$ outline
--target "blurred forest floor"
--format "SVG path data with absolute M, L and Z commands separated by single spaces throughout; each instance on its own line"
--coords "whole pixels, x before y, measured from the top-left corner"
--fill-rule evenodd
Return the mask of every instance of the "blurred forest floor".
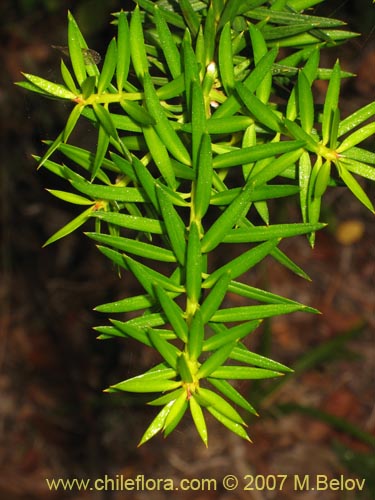
M 44 187 L 56 188 L 56 181 L 45 170 L 37 173 L 31 155 L 42 153 L 41 139 L 54 138 L 65 122 L 67 107 L 26 93 L 13 85 L 23 71 L 53 79 L 59 70 L 59 57 L 49 46 L 64 43 L 67 7 L 73 9 L 93 49 L 100 50 L 112 36 L 107 24 L 108 13 L 125 5 L 115 1 L 31 2 L 3 2 L 0 11 L 2 21 L 0 54 L 2 65 L 0 94 L 1 114 L 1 183 L 0 370 L 0 497 L 9 500 L 81 499 L 122 498 L 125 492 L 49 492 L 44 478 L 124 476 L 134 478 L 139 474 L 157 478 L 221 478 L 230 473 L 242 478 L 248 474 L 307 474 L 366 478 L 368 489 L 362 493 L 322 492 L 292 492 L 291 483 L 281 492 L 226 490 L 184 493 L 184 498 L 204 499 L 302 499 L 345 500 L 373 498 L 375 487 L 374 451 L 363 432 L 375 435 L 374 251 L 375 231 L 374 218 L 345 190 L 328 193 L 323 219 L 331 224 L 318 238 L 313 252 L 303 237 L 284 244 L 283 249 L 312 277 L 312 284 L 292 275 L 269 259 L 250 277 L 249 282 L 320 309 L 322 316 L 299 314 L 274 319 L 250 339 L 250 345 L 295 368 L 297 373 L 278 386 L 268 383 L 239 386 L 262 416 L 248 423 L 253 446 L 241 441 L 214 422 L 210 422 L 209 447 L 206 451 L 188 420 L 166 440 L 158 436 L 138 450 L 136 444 L 154 414 L 139 398 L 102 394 L 102 389 L 133 374 L 135 368 L 149 367 L 152 361 L 149 351 L 126 341 L 98 342 L 91 328 L 104 320 L 91 310 L 99 304 L 124 296 L 124 282 L 114 274 L 110 265 L 79 232 L 45 249 L 40 248 L 50 235 L 75 215 L 60 201 L 52 199 Z M 348 20 L 352 29 L 366 33 L 338 50 L 342 68 L 359 74 L 357 79 L 344 82 L 342 93 L 342 112 L 344 116 L 375 98 L 375 49 L 373 8 L 368 0 L 368 14 L 360 18 L 355 9 L 367 2 L 327 2 L 334 16 Z M 126 498 L 170 498 L 170 493 L 156 492 L 126 492 Z M 322 59 L 329 68 L 338 54 L 327 51 Z M 294 205 L 283 204 L 282 211 L 297 219 Z M 323 96 L 326 88 L 322 81 L 315 91 Z M 135 285 L 127 281 L 127 291 Z M 328 423 L 321 416 L 332 416 Z M 374 186 L 369 196 L 374 199 Z

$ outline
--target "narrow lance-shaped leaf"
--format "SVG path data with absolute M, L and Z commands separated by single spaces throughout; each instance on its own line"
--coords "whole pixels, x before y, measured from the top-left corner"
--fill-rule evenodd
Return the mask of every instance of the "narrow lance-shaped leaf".
M 145 73 L 148 69 L 148 63 L 145 46 L 139 6 L 137 5 L 132 14 L 130 25 L 130 44 L 131 58 L 136 75 L 138 79 L 142 82 Z
M 82 93 L 82 97 L 85 101 L 87 99 L 94 93 L 95 89 L 96 81 L 96 77 L 94 76 L 88 76 L 82 83 L 81 87 Z
M 242 101 L 246 107 L 250 112 L 260 123 L 264 125 L 268 128 L 274 131 L 279 132 L 281 131 L 281 122 L 277 115 L 273 112 L 271 108 L 265 104 L 256 96 L 251 92 L 246 87 L 242 82 L 237 82 L 235 88 Z
M 195 367 L 191 361 L 187 353 L 186 352 L 182 352 L 178 359 L 177 364 L 177 370 L 181 379 L 186 384 L 190 384 L 194 382 Z
M 201 290 L 202 260 L 199 230 L 196 222 L 192 221 L 189 229 L 187 249 L 186 270 L 186 289 L 188 300 L 192 307 L 196 307 L 199 301 Z
M 214 58 L 215 51 L 216 47 L 216 33 L 217 27 L 216 18 L 214 10 L 215 4 L 214 2 L 210 2 L 205 20 L 203 33 L 204 37 L 204 43 L 206 56 L 205 61 L 205 66 L 207 66 Z
M 247 127 L 243 135 L 242 142 L 242 147 L 245 148 L 249 148 L 256 145 L 256 133 L 255 124 L 253 123 Z M 253 167 L 254 163 L 252 162 L 248 162 L 244 164 L 243 164 L 242 168 L 244 180 L 246 181 Z
M 174 252 L 178 261 L 183 265 L 185 261 L 186 246 L 185 233 L 185 226 L 183 222 L 173 206 L 173 205 L 168 196 L 159 184 L 157 187 L 157 194 L 162 214 L 169 239 L 172 249 Z
M 174 402 L 171 407 L 164 424 L 163 429 L 164 433 L 164 437 L 167 437 L 175 428 L 178 424 L 182 418 L 186 411 L 188 406 L 188 402 L 186 397 L 186 393 L 182 393 Z
M 286 168 L 294 166 L 295 163 L 300 157 L 303 152 L 303 149 L 298 149 L 290 153 L 286 153 L 275 160 L 268 168 L 263 170 L 259 172 L 255 175 L 251 179 L 253 186 L 258 186 L 263 184 L 267 182 L 281 174 Z
M 242 424 L 246 424 L 242 418 L 239 414 L 224 398 L 213 391 L 202 387 L 198 387 L 200 388 L 196 392 L 196 399 L 202 406 L 207 407 L 214 407 L 218 411 L 233 421 Z
M 199 154 L 198 170 L 197 175 L 197 180 L 195 184 L 194 201 L 194 215 L 197 220 L 199 220 L 204 217 L 209 207 L 211 194 L 213 169 L 212 164 L 212 153 L 210 137 L 208 134 L 203 134 Z
M 116 79 L 118 91 L 121 92 L 123 88 L 125 82 L 127 81 L 130 63 L 130 34 L 129 27 L 127 19 L 125 12 L 121 11 L 118 18 L 118 26 L 117 49 Z
M 239 256 L 233 259 L 228 263 L 222 266 L 209 275 L 209 277 L 204 281 L 203 286 L 205 288 L 210 288 L 223 273 L 229 273 L 232 279 L 235 279 L 257 264 L 268 255 L 269 255 L 279 242 L 279 239 L 271 239 L 243 253 Z
M 196 428 L 202 440 L 206 447 L 208 446 L 208 436 L 206 423 L 204 417 L 203 411 L 202 411 L 201 407 L 193 395 L 189 400 L 189 404 L 192 417 Z
M 189 355 L 190 359 L 194 360 L 198 359 L 202 351 L 204 335 L 205 334 L 203 321 L 201 311 L 197 309 L 191 322 L 189 330 L 189 336 L 188 347 Z
M 254 162 L 262 159 L 271 158 L 275 155 L 297 150 L 305 144 L 304 140 L 297 140 L 295 141 L 288 141 L 274 142 L 265 144 L 261 144 L 232 151 L 215 156 L 213 160 L 213 167 L 216 169 L 229 168 L 247 163 Z
M 298 175 L 299 179 L 300 191 L 300 202 L 302 217 L 304 222 L 307 222 L 308 218 L 308 189 L 310 176 L 312 167 L 311 166 L 311 161 L 309 153 L 306 151 L 302 153 L 302 154 L 299 160 Z
M 262 33 L 254 24 L 250 24 L 249 31 L 251 39 L 255 65 L 257 65 L 260 61 L 268 52 L 267 45 Z M 262 103 L 266 104 L 268 102 L 271 90 L 272 84 L 272 72 L 266 72 L 262 81 L 256 90 L 256 95 Z
M 93 206 L 91 206 L 55 233 L 45 242 L 44 247 L 66 236 L 74 231 L 88 220 L 93 210 Z
M 173 329 L 178 338 L 179 338 L 184 342 L 186 342 L 188 337 L 187 330 L 187 326 L 184 320 L 183 316 L 183 312 L 177 304 L 166 292 L 161 286 L 156 284 L 154 285 L 159 302 Z
M 251 203 L 249 199 L 249 193 L 252 189 L 252 185 L 246 185 L 241 193 L 226 209 L 222 214 L 211 226 L 206 233 L 201 242 L 202 252 L 206 253 L 212 250 L 221 243 L 226 233 L 233 227 L 240 217 L 249 207 Z
M 204 362 L 200 367 L 197 374 L 197 378 L 206 378 L 227 360 L 236 343 L 237 342 L 232 342 L 223 346 L 217 350 L 207 359 Z
M 147 73 L 144 74 L 144 89 L 147 108 L 150 114 L 155 121 L 155 128 L 160 138 L 168 150 L 177 160 L 186 165 L 190 165 L 191 162 L 189 154 L 186 148 L 169 121 L 160 102 L 153 85 L 150 75 Z
M 70 114 L 65 126 L 63 134 L 63 139 L 62 137 L 63 142 L 66 142 L 71 134 L 80 116 L 83 109 L 83 107 L 81 104 L 77 104 L 73 109 Z
M 235 80 L 233 66 L 232 42 L 231 37 L 231 27 L 229 22 L 224 26 L 220 35 L 219 46 L 219 69 L 222 83 L 225 91 L 228 96 L 233 90 L 235 84 Z
M 154 17 L 156 26 L 164 56 L 166 60 L 169 70 L 173 78 L 177 78 L 181 73 L 181 64 L 180 55 L 175 42 L 172 35 L 167 23 L 165 20 L 163 12 L 155 5 L 154 13 Z
M 342 153 L 353 147 L 375 134 L 375 122 L 372 122 L 355 131 L 350 135 L 346 138 L 345 138 L 337 149 L 336 152 L 341 154 Z
M 186 104 L 189 118 L 191 118 L 192 108 L 192 100 L 191 96 L 192 90 L 192 81 L 199 82 L 199 73 L 198 64 L 192 46 L 190 33 L 186 29 L 182 43 L 182 53 L 183 57 L 182 59 L 183 63 L 185 86 L 186 100 Z
M 340 176 L 343 180 L 347 186 L 359 200 L 362 204 L 372 212 L 375 212 L 373 203 L 371 201 L 360 185 L 348 170 L 345 166 L 338 162 L 337 164 Z
M 102 69 L 99 77 L 97 89 L 99 95 L 100 94 L 106 91 L 111 82 L 116 69 L 117 61 L 118 61 L 117 54 L 117 49 L 116 40 L 113 38 L 110 43 L 107 50 L 104 61 Z
M 109 136 L 107 132 L 103 126 L 99 126 L 98 137 L 97 147 L 91 173 L 91 180 L 93 181 L 97 175 L 102 165 L 103 161 L 108 149 L 109 143 Z
M 303 129 L 306 133 L 310 134 L 314 123 L 314 106 L 313 97 L 310 85 L 308 80 L 303 71 L 301 71 L 298 76 L 298 104 L 301 123 Z
M 331 77 L 328 87 L 323 110 L 322 127 L 322 141 L 324 145 L 328 144 L 331 127 L 332 122 L 334 114 L 338 106 L 338 102 L 340 89 L 340 66 L 338 62 L 336 62 Z
M 198 164 L 199 160 L 199 148 L 201 147 L 201 143 L 203 135 L 206 131 L 206 121 L 204 100 L 203 96 L 202 89 L 198 82 L 194 81 L 192 83 L 192 156 L 193 168 L 197 169 Z
M 244 81 L 243 83 L 250 92 L 254 92 L 264 79 L 264 75 L 270 71 L 279 51 L 275 48 L 266 53 L 250 74 Z M 222 118 L 234 115 L 241 107 L 241 100 L 232 95 L 214 112 L 213 117 L 216 118 Z
M 86 77 L 86 70 L 83 53 L 81 49 L 85 47 L 82 43 L 82 35 L 76 22 L 74 18 L 70 12 L 68 12 L 68 40 L 69 54 L 75 76 L 79 85 L 82 84 Z
M 47 191 L 58 198 L 63 200 L 69 203 L 80 205 L 92 205 L 96 202 L 76 194 L 59 190 L 55 190 L 47 189 Z
M 269 370 L 280 372 L 284 372 L 289 373 L 294 371 L 283 364 L 272 360 L 266 357 L 252 352 L 247 349 L 243 344 L 240 344 L 234 348 L 230 356 L 232 359 Z
M 96 116 L 100 124 L 105 130 L 108 136 L 113 137 L 117 141 L 119 140 L 117 131 L 112 119 L 111 115 L 107 108 L 97 103 L 93 103 L 93 109 Z
M 217 311 L 223 301 L 228 288 L 231 277 L 230 272 L 224 270 L 220 277 L 216 282 L 208 295 L 205 299 L 200 309 L 200 313 L 204 324 L 208 322 L 216 311 Z
M 196 13 L 192 7 L 190 1 L 188 0 L 180 0 L 179 4 L 186 23 L 194 38 L 197 34 L 199 29 L 199 24 L 200 24 L 198 15 Z
M 216 312 L 210 320 L 214 322 L 228 322 L 247 321 L 257 319 L 261 319 L 294 312 L 305 309 L 305 306 L 301 305 L 287 304 L 274 304 L 270 305 L 266 305 L 246 306 L 222 309 Z
M 139 447 L 148 441 L 158 433 L 163 427 L 167 416 L 174 401 L 174 399 L 164 406 L 152 421 L 148 428 L 147 428 L 140 441 L 137 447 Z
M 338 132 L 338 137 L 340 137 L 370 118 L 375 115 L 375 101 L 371 103 L 364 106 L 347 117 L 340 122 Z
M 146 258 L 164 262 L 175 262 L 176 260 L 173 253 L 169 250 L 159 246 L 129 238 L 99 233 L 89 233 L 91 232 L 85 234 L 97 242 L 111 246 L 120 250 Z M 89 200 L 90 204 L 94 202 Z
M 63 85 L 54 83 L 37 76 L 32 75 L 27 73 L 22 73 L 24 77 L 37 87 L 44 93 L 57 98 L 73 100 L 77 96 L 73 92 Z
M 160 337 L 158 333 L 155 332 L 151 329 L 149 329 L 148 334 L 150 338 L 151 342 L 154 347 L 165 360 L 168 364 L 170 366 L 175 370 L 177 366 L 177 361 L 179 356 L 181 352 L 178 348 L 166 340 Z
M 225 396 L 239 406 L 243 408 L 253 414 L 258 415 L 256 411 L 248 401 L 228 382 L 224 380 L 212 378 L 208 378 L 208 381 L 218 390 Z
M 220 348 L 225 344 L 229 342 L 238 341 L 244 337 L 250 334 L 253 330 L 259 326 L 260 322 L 261 321 L 254 321 L 246 322 L 236 326 L 229 329 L 221 324 L 216 325 L 216 324 L 211 327 L 215 329 L 219 327 L 219 332 L 205 340 L 203 346 L 203 351 L 208 351 Z
M 220 412 L 214 408 L 212 407 L 207 407 L 207 410 L 221 423 L 231 431 L 236 434 L 238 435 L 247 441 L 251 442 L 251 440 L 247 434 L 243 426 L 240 424 L 230 419 L 225 416 Z
M 185 392 L 184 388 L 179 388 L 175 390 L 167 393 L 147 403 L 148 405 L 153 406 L 160 406 L 165 405 L 176 400 L 182 393 L 183 392 Z
M 107 222 L 113 224 L 130 229 L 147 233 L 163 234 L 164 230 L 162 225 L 159 220 L 145 217 L 141 217 L 115 212 L 97 211 L 92 213 L 92 216 Z
M 157 378 L 153 379 L 149 377 L 143 379 L 141 375 L 140 377 L 135 377 L 116 384 L 110 387 L 106 392 L 122 391 L 139 393 L 160 392 L 167 391 L 175 389 L 180 386 L 182 382 L 170 380 L 165 378 Z
M 79 93 L 73 78 L 63 59 L 61 59 L 61 63 L 60 68 L 62 77 L 66 86 L 73 94 L 78 95 Z
M 314 185 L 313 196 L 315 198 L 319 198 L 323 195 L 327 188 L 330 179 L 331 167 L 331 162 L 327 160 L 321 166 L 317 174 Z
M 274 239 L 291 237 L 302 234 L 305 234 L 311 231 L 315 231 L 323 228 L 327 225 L 323 223 L 312 224 L 306 223 L 292 223 L 290 224 L 279 224 L 263 226 L 257 226 L 246 228 L 240 228 L 229 231 L 222 242 L 227 243 L 248 243 L 260 241 L 265 241 Z
M 239 380 L 256 380 L 272 378 L 277 377 L 285 375 L 276 371 L 260 368 L 256 368 L 243 366 L 237 366 L 231 365 L 229 366 L 221 366 L 211 373 L 211 378 L 218 378 L 228 380 L 228 379 Z
M 152 126 L 143 127 L 143 133 L 147 146 L 154 161 L 158 169 L 168 185 L 173 189 L 176 189 L 176 182 L 175 173 L 167 149 Z

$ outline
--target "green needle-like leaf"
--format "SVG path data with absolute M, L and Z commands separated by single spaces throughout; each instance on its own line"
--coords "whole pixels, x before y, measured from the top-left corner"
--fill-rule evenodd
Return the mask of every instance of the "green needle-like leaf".
M 144 217 L 140 217 L 114 212 L 96 211 L 91 214 L 91 216 L 115 225 L 148 233 L 163 234 L 164 230 L 163 225 L 156 219 L 151 219 Z
M 250 439 L 242 425 L 238 423 L 233 421 L 225 416 L 220 412 L 215 409 L 214 407 L 210 406 L 211 407 L 207 407 L 207 409 L 217 420 L 234 433 L 238 435 L 244 439 L 250 442 L 251 442 L 251 439 Z
M 276 371 L 269 370 L 261 368 L 256 368 L 241 366 L 222 366 L 218 368 L 214 371 L 210 373 L 211 378 L 227 379 L 241 379 L 252 380 L 265 379 L 277 377 L 283 375 L 283 374 Z
M 212 407 L 224 415 L 228 418 L 240 424 L 244 425 L 246 423 L 244 421 L 237 411 L 226 401 L 219 395 L 211 390 L 201 387 L 195 392 L 195 397 L 198 403 L 205 407 Z
M 169 366 L 176 370 L 177 365 L 177 361 L 179 356 L 181 352 L 177 347 L 160 337 L 158 333 L 150 329 L 148 332 L 149 337 L 153 346 L 165 360 Z
M 22 73 L 25 78 L 35 87 L 40 89 L 41 92 L 49 95 L 49 96 L 61 99 L 66 99 L 73 100 L 77 97 L 70 89 L 62 85 L 51 82 L 40 77 L 25 73 Z
M 345 166 L 338 162 L 337 166 L 339 170 L 339 174 L 347 186 L 359 200 L 362 204 L 368 208 L 371 212 L 375 213 L 374 205 L 368 197 L 360 185 L 348 170 Z
M 220 244 L 228 231 L 233 228 L 233 227 L 240 217 L 250 206 L 251 202 L 249 198 L 249 194 L 253 189 L 251 185 L 246 185 L 239 196 L 233 200 L 233 201 L 222 214 L 211 226 L 206 233 L 201 242 L 201 246 L 202 252 L 210 252 Z
M 250 112 L 260 123 L 264 125 L 271 130 L 277 132 L 281 132 L 281 122 L 277 115 L 273 112 L 271 108 L 262 102 L 257 96 L 250 92 L 246 86 L 241 82 L 237 82 L 235 88 L 239 96 L 243 102 L 246 107 Z
M 117 51 L 117 47 L 116 40 L 112 39 L 107 49 L 106 55 L 104 60 L 102 69 L 99 77 L 97 89 L 99 95 L 100 94 L 107 90 L 108 87 L 111 82 L 116 69 L 117 61 L 118 63 Z
M 191 160 L 188 151 L 169 121 L 161 105 L 153 85 L 149 74 L 145 72 L 144 79 L 144 89 L 147 108 L 150 114 L 155 121 L 155 129 L 163 143 L 171 154 L 180 162 L 186 165 L 191 165 Z
M 298 104 L 301 123 L 302 128 L 306 133 L 310 134 L 314 123 L 314 108 L 313 97 L 310 85 L 308 80 L 303 71 L 301 71 L 298 76 Z
M 279 315 L 292 313 L 305 308 L 303 305 L 291 304 L 276 304 L 274 305 L 246 306 L 222 309 L 216 312 L 210 320 L 214 322 L 228 322 L 247 321 L 257 319 L 262 319 Z
M 232 351 L 236 344 L 236 342 L 230 342 L 218 349 L 206 360 L 204 362 L 200 367 L 196 376 L 200 379 L 205 378 L 209 376 L 221 366 L 229 357 Z
M 145 46 L 140 12 L 138 4 L 132 14 L 130 24 L 130 51 L 132 63 L 137 77 L 142 83 L 145 72 L 148 71 L 148 63 Z
M 43 247 L 44 247 L 70 234 L 85 223 L 89 218 L 92 214 L 93 210 L 93 206 L 91 206 L 55 233 L 44 243 Z
M 340 66 L 338 62 L 336 62 L 331 77 L 327 91 L 324 106 L 323 112 L 322 127 L 322 139 L 324 145 L 328 144 L 331 127 L 334 114 L 338 106 L 338 102 L 340 89 Z
M 189 405 L 192 417 L 196 428 L 202 440 L 206 447 L 208 446 L 208 437 L 207 428 L 203 412 L 200 405 L 196 400 L 194 394 L 189 400 Z
M 255 329 L 260 325 L 260 321 L 249 321 L 229 329 L 223 326 L 225 325 L 220 325 L 220 332 L 210 337 L 204 341 L 203 346 L 203 351 L 208 351 L 220 348 L 220 347 L 229 342 L 238 341 L 244 337 L 248 335 Z
M 187 248 L 186 269 L 187 267 L 186 284 L 186 290 L 188 299 L 191 304 L 198 304 L 200 298 L 201 288 L 202 263 L 201 246 L 199 230 L 196 222 L 192 221 L 190 225 L 188 239 Z
M 212 165 L 212 151 L 210 138 L 208 134 L 203 134 L 199 153 L 199 157 L 197 178 L 197 182 L 195 183 L 194 202 L 194 216 L 199 220 L 204 217 L 209 207 L 211 194 L 213 170 Z
M 172 34 L 165 19 L 163 11 L 155 5 L 154 13 L 154 17 L 156 26 L 160 41 L 161 47 L 169 69 L 173 78 L 177 78 L 181 73 L 181 64 L 180 55 L 175 42 L 173 38 Z
M 98 233 L 91 233 L 89 232 L 85 234 L 99 243 L 110 246 L 119 250 L 146 258 L 164 262 L 175 262 L 176 260 L 174 254 L 169 250 L 162 247 L 128 238 Z
M 169 411 L 163 426 L 164 437 L 167 437 L 175 428 L 178 424 L 185 413 L 188 407 L 188 401 L 186 396 L 186 392 L 183 392 L 172 404 Z
M 164 425 L 167 416 L 174 401 L 171 401 L 167 404 L 166 404 L 153 420 L 143 435 L 138 445 L 138 448 L 145 443 L 153 437 L 160 431 L 161 431 Z
M 121 11 L 118 18 L 117 52 L 116 71 L 116 77 L 117 87 L 119 91 L 122 91 L 124 84 L 127 80 L 128 76 L 130 61 L 130 35 L 129 26 L 125 12 Z
M 258 415 L 256 411 L 244 397 L 228 382 L 224 380 L 212 378 L 209 377 L 207 380 L 218 390 L 225 396 L 239 406 L 251 413 L 251 414 Z
M 178 261 L 183 265 L 185 261 L 186 246 L 185 233 L 185 226 L 183 222 L 174 207 L 170 199 L 160 184 L 157 187 L 157 195 L 159 202 L 166 229 L 172 249 L 175 254 Z
M 201 286 L 204 288 L 210 288 L 223 273 L 228 273 L 233 280 L 247 271 L 258 263 L 269 254 L 270 254 L 280 241 L 276 239 L 272 239 L 257 246 L 243 253 L 238 257 L 211 273 Z M 235 233 L 238 230 L 234 230 Z
M 186 342 L 188 333 L 187 330 L 187 326 L 183 318 L 183 313 L 181 309 L 166 292 L 163 288 L 156 284 L 155 287 L 157 297 L 162 308 L 165 314 L 170 322 L 173 329 L 178 338 L 179 338 L 184 342 Z
M 222 83 L 225 91 L 228 96 L 231 93 L 234 87 L 235 83 L 234 71 L 233 66 L 233 61 L 231 33 L 231 27 L 228 21 L 223 28 L 220 36 L 219 47 L 219 69 Z
M 58 190 L 52 190 L 48 189 L 47 191 L 58 198 L 63 200 L 69 203 L 80 205 L 92 205 L 95 203 L 94 201 L 81 196 L 76 194 Z
M 231 279 L 231 275 L 228 270 L 224 270 L 220 276 L 216 281 L 209 294 L 205 299 L 200 309 L 200 314 L 204 323 L 207 323 L 220 306 L 223 300 L 228 289 L 229 283 Z
M 121 391 L 145 393 L 152 392 L 158 392 L 167 391 L 175 389 L 181 385 L 181 382 L 169 380 L 174 377 L 176 373 L 173 369 L 165 368 L 167 369 L 162 369 L 153 371 L 149 371 L 141 375 L 136 376 L 111 386 L 110 385 L 109 391 Z
M 194 360 L 198 359 L 202 351 L 203 346 L 203 342 L 205 331 L 201 311 L 197 309 L 193 318 L 190 325 L 189 332 L 188 348 L 189 354 L 190 359 Z
M 148 404 L 160 407 L 138 444 L 142 445 L 159 432 L 169 436 L 188 409 L 205 447 L 208 443 L 205 410 L 236 435 L 250 442 L 245 423 L 236 406 L 256 416 L 256 410 L 230 382 L 280 378 L 271 385 L 271 390 L 291 376 L 291 368 L 247 348 L 247 339 L 266 318 L 299 312 L 320 313 L 314 308 L 248 284 L 246 274 L 268 256 L 299 276 L 309 280 L 305 272 L 278 247 L 282 239 L 305 234 L 313 247 L 316 232 L 326 225 L 320 222 L 324 192 L 345 185 L 373 213 L 375 207 L 356 176 L 375 182 L 375 154 L 366 144 L 375 134 L 375 103 L 368 104 L 341 120 L 339 102 L 341 79 L 356 76 L 340 69 L 338 61 L 332 69 L 320 67 L 320 50 L 346 41 L 358 34 L 343 30 L 341 21 L 316 15 L 309 9 L 323 0 L 157 0 L 136 0 L 134 10 L 114 13 L 117 35 L 109 42 L 99 69 L 100 55 L 89 48 L 72 14 L 68 12 L 68 47 L 58 47 L 71 61 L 61 61 L 61 79 L 56 82 L 26 73 L 19 87 L 57 101 L 69 101 L 65 126 L 55 139 L 45 141 L 47 152 L 37 161 L 68 187 L 47 191 L 65 202 L 83 207 L 82 212 L 48 239 L 46 245 L 68 235 L 91 218 L 95 227 L 86 233 L 117 272 L 129 294 L 96 307 L 97 312 L 122 316 L 95 328 L 99 340 L 113 339 L 143 346 L 161 361 L 144 372 L 110 386 L 105 392 L 155 393 Z M 292 222 L 283 207 L 287 203 L 299 203 L 302 221 Z M 329 82 L 324 102 L 320 105 L 313 90 L 321 79 Z M 133 295 L 127 283 L 131 277 L 144 290 Z M 60 163 L 49 158 L 57 152 Z
M 82 35 L 76 22 L 74 18 L 70 12 L 68 12 L 68 40 L 69 54 L 75 76 L 79 85 L 82 84 L 86 77 L 86 68 L 83 54 L 81 48 L 87 48 L 86 44 L 82 43 L 83 39 Z

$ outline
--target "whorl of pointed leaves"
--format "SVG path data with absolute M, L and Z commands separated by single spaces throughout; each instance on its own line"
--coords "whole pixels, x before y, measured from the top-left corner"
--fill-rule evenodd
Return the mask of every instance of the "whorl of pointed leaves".
M 107 390 L 158 394 L 149 404 L 162 407 L 140 440 L 141 445 L 160 431 L 170 435 L 188 409 L 202 441 L 207 445 L 208 435 L 205 419 L 207 411 L 231 431 L 248 440 L 246 421 L 234 407 L 256 415 L 255 410 L 228 380 L 274 378 L 291 371 L 286 366 L 250 351 L 243 341 L 266 318 L 298 311 L 317 312 L 297 302 L 254 287 L 246 282 L 246 273 L 268 255 L 304 279 L 308 276 L 278 246 L 283 238 L 306 234 L 313 246 L 315 232 L 325 225 L 320 221 L 321 201 L 326 189 L 346 185 L 371 212 L 374 208 L 357 177 L 375 181 L 375 154 L 360 145 L 375 133 L 375 101 L 341 120 L 339 108 L 340 80 L 352 76 L 341 69 L 338 61 L 331 70 L 319 67 L 320 50 L 346 41 L 357 34 L 343 30 L 341 21 L 303 13 L 318 0 L 276 0 L 270 8 L 267 1 L 211 0 L 186 0 L 179 2 L 139 0 L 132 12 L 120 12 L 114 17 L 117 33 L 108 46 L 101 67 L 83 58 L 88 46 L 71 12 L 68 16 L 68 45 L 71 65 L 61 60 L 61 84 L 27 74 L 21 86 L 44 96 L 72 102 L 72 109 L 63 130 L 38 160 L 40 165 L 66 180 L 67 191 L 49 190 L 52 194 L 70 203 L 84 206 L 83 212 L 47 240 L 50 244 L 92 219 L 95 230 L 86 234 L 98 244 L 98 249 L 120 269 L 135 276 L 142 290 L 141 294 L 99 306 L 97 310 L 111 315 L 110 324 L 96 328 L 101 339 L 116 337 L 135 339 L 160 353 L 160 362 L 147 371 L 112 386 Z M 288 197 L 299 200 L 302 221 L 271 224 L 268 201 Z M 97 130 L 96 149 L 90 151 L 68 142 L 78 120 L 89 120 Z M 316 80 L 329 80 L 323 107 L 315 105 L 312 87 Z M 241 307 L 224 307 L 228 293 L 240 297 Z M 241 244 L 242 253 L 230 260 L 230 246 Z M 61 164 L 50 160 L 56 150 L 67 159 Z M 280 47 L 288 47 L 288 56 L 280 54 Z

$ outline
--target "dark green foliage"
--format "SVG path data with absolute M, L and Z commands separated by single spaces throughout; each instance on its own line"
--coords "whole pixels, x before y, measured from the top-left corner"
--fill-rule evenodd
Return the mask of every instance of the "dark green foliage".
M 255 410 L 227 380 L 274 378 L 290 372 L 284 365 L 249 351 L 243 340 L 266 318 L 297 311 L 318 312 L 302 304 L 253 287 L 242 281 L 245 273 L 269 255 L 301 277 L 307 275 L 277 247 L 283 238 L 306 234 L 313 246 L 315 232 L 326 225 L 320 221 L 321 202 L 326 189 L 345 184 L 370 211 L 375 209 L 356 176 L 375 180 L 375 154 L 362 148 L 360 143 L 374 134 L 375 103 L 371 103 L 340 121 L 339 98 L 341 79 L 348 76 L 337 62 L 333 69 L 319 68 L 320 49 L 341 43 L 357 34 L 342 30 L 342 22 L 303 13 L 317 0 L 274 2 L 223 0 L 174 2 L 139 0 L 133 12 L 120 12 L 115 18 L 119 34 L 108 45 L 101 68 L 83 60 L 87 45 L 73 17 L 69 12 L 68 43 L 72 69 L 63 64 L 61 85 L 28 74 L 20 85 L 43 95 L 72 102 L 72 109 L 65 128 L 40 159 L 40 164 L 67 181 L 67 191 L 49 191 L 67 202 L 85 206 L 85 210 L 46 242 L 54 242 L 92 219 L 96 230 L 86 234 L 99 244 L 98 249 L 117 266 L 134 275 L 143 289 L 143 294 L 100 306 L 96 309 L 106 314 L 126 314 L 123 322 L 111 317 L 111 325 L 97 327 L 101 338 L 130 337 L 158 351 L 161 363 L 142 374 L 113 385 L 108 391 L 120 391 L 160 393 L 150 404 L 163 406 L 141 439 L 140 445 L 162 430 L 166 436 L 175 428 L 188 408 L 202 440 L 207 444 L 206 410 L 230 430 L 247 440 L 246 423 L 231 403 L 254 414 Z M 301 220 L 272 224 L 268 200 L 299 196 Z M 97 148 L 92 152 L 67 143 L 78 120 L 88 119 L 97 129 Z M 312 82 L 322 78 L 330 80 L 322 111 L 313 103 Z M 248 245 L 242 253 L 213 269 L 215 252 L 230 257 L 229 246 Z M 228 292 L 242 297 L 240 307 L 224 307 Z M 56 150 L 66 156 L 68 168 L 49 159 Z M 289 56 L 282 60 L 278 47 L 289 47 Z M 139 315 L 127 320 L 126 313 L 133 311 Z

